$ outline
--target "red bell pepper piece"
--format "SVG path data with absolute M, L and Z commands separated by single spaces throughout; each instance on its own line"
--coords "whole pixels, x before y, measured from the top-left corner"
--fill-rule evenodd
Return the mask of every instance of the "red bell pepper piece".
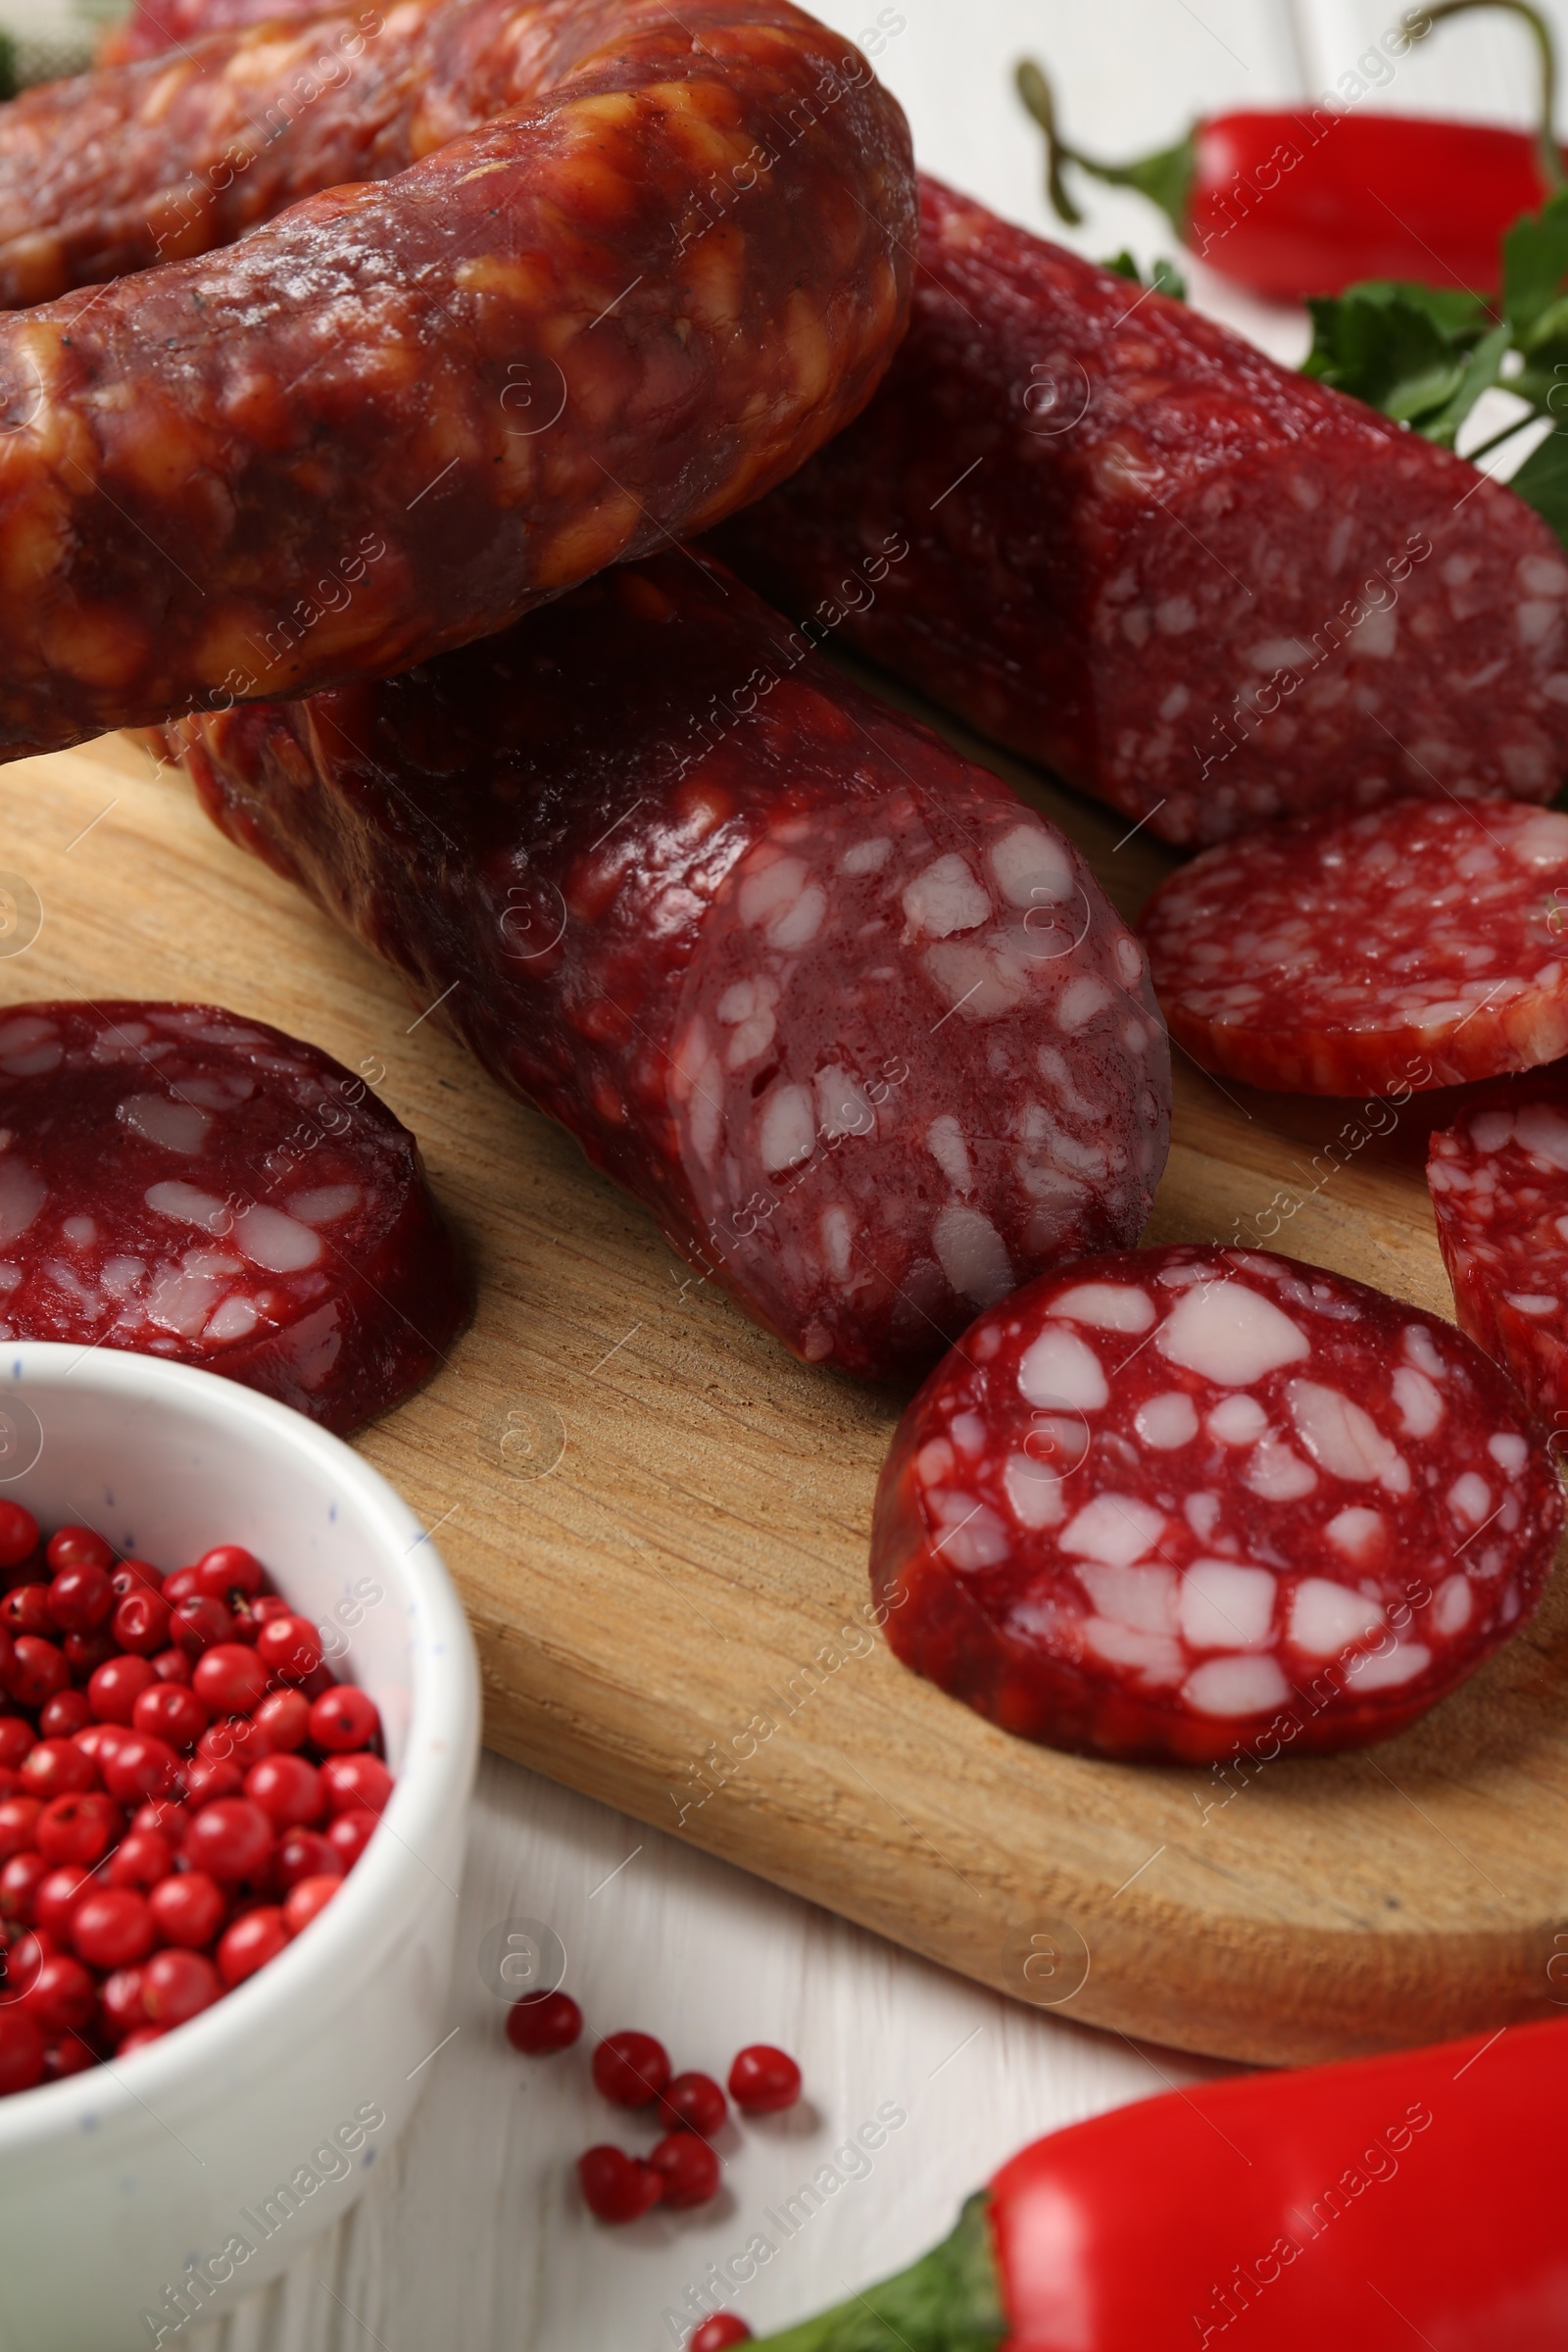
M 1337 293 L 1366 277 L 1419 280 L 1492 295 L 1498 284 L 1500 238 L 1522 213 L 1536 211 L 1563 177 L 1563 156 L 1550 135 L 1556 62 L 1548 26 L 1527 0 L 1436 0 L 1384 38 L 1390 55 L 1400 55 L 1444 18 L 1480 6 L 1505 6 L 1531 24 L 1542 55 L 1544 127 L 1534 134 L 1484 124 L 1305 104 L 1290 109 L 1237 111 L 1201 121 L 1173 148 L 1123 166 L 1092 161 L 1060 138 L 1051 87 L 1037 66 L 1019 67 L 1018 89 L 1048 137 L 1048 192 L 1058 216 L 1074 225 L 1083 218 L 1062 180 L 1062 165 L 1071 164 L 1109 183 L 1135 187 L 1164 209 L 1183 244 L 1215 270 L 1265 296 L 1287 300 Z
M 1568 2018 L 1374 2059 L 1215 2082 L 1131 2105 L 1049 2135 L 1016 2155 L 967 2206 L 954 2235 L 901 2276 L 758 2346 L 763 2352 L 1379 2352 L 1425 2343 L 1438 2352 L 1543 2352 L 1568 2343 L 1568 2143 L 1559 2126 L 1568 2092 Z

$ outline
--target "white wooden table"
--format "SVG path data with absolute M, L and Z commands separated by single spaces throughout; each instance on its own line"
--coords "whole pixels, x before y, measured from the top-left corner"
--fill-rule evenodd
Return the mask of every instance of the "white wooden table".
M 760 2331 L 805 2315 L 909 2259 L 948 2230 L 961 2196 L 1015 2146 L 1051 2128 L 1203 2073 L 1202 2066 L 1014 2007 L 736 1872 L 493 1758 L 486 1758 L 464 1890 L 450 2039 L 428 2065 L 428 2088 L 416 2124 L 355 2214 L 224 2324 L 189 2332 L 191 2352 L 674 2352 L 680 2331 L 663 2316 L 887 2100 L 906 2112 L 866 2178 L 846 2182 L 743 2294 L 730 2298 Z M 1027 50 L 1054 72 L 1070 135 L 1088 150 L 1118 158 L 1170 142 L 1200 112 L 1331 90 L 1396 13 L 1376 0 L 820 0 L 819 14 L 865 44 L 881 17 L 880 70 L 908 109 L 923 163 L 1014 218 L 1054 235 L 1041 196 L 1040 139 L 1010 94 L 1011 66 Z M 566 1943 L 569 1985 L 599 2033 L 635 2024 L 664 2037 L 677 2064 L 721 2073 L 743 2041 L 776 2039 L 801 2056 L 809 2103 L 794 2115 L 724 2135 L 725 2188 L 707 2210 L 607 2232 L 588 2220 L 575 2197 L 572 2158 L 599 2137 L 646 2148 L 652 2133 L 600 2103 L 587 2081 L 587 2046 L 544 2063 L 518 2059 L 502 2039 L 503 2005 L 481 1984 L 475 1958 L 487 1928 L 521 1915 L 550 1923 Z M 1446 25 L 1369 104 L 1525 122 L 1535 106 L 1527 36 L 1504 19 Z M 1126 244 L 1147 263 L 1175 242 L 1147 204 L 1104 191 L 1073 243 L 1101 258 Z M 1303 318 L 1255 306 L 1185 259 L 1194 299 L 1293 362 L 1306 346 Z M 57 14 L 63 0 L 31 0 L 35 13 Z M 1555 3 L 1568 39 L 1568 0 Z

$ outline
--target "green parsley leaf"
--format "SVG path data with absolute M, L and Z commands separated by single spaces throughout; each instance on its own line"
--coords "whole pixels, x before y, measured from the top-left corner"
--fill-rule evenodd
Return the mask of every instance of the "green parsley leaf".
M 1550 196 L 1538 214 L 1523 216 L 1503 236 L 1503 311 L 1521 350 L 1529 353 L 1539 332 L 1545 328 L 1549 315 L 1556 310 L 1568 268 L 1568 186 Z
M 1104 260 L 1101 266 L 1132 282 L 1183 302 L 1187 300 L 1186 278 L 1164 258 L 1155 259 L 1147 279 L 1131 251 L 1124 249 L 1117 254 Z
M 1309 301 L 1315 338 L 1302 371 L 1359 399 L 1447 447 L 1482 392 L 1494 383 L 1512 337 L 1508 324 L 1494 325 L 1486 305 L 1473 294 L 1397 281 L 1368 279 L 1334 297 Z

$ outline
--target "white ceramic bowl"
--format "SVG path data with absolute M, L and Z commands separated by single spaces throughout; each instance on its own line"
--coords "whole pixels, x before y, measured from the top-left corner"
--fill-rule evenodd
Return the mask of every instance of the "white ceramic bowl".
M 47 1526 L 80 1520 L 169 1571 L 221 1541 L 247 1544 L 300 1612 L 326 1628 L 338 1674 L 367 1687 L 380 1707 L 395 1788 L 381 1826 L 336 1898 L 273 1963 L 188 2024 L 126 2059 L 0 2101 L 0 2352 L 120 2352 L 181 2341 L 187 2322 L 220 2312 L 293 2261 L 309 2238 L 348 2208 L 386 2156 L 431 2074 L 424 2062 L 442 2038 L 478 1721 L 477 1675 L 469 1631 L 437 1552 L 393 1490 L 353 1451 L 289 1409 L 220 1378 L 143 1355 L 27 1343 L 0 1347 L 0 1494 L 22 1501 Z

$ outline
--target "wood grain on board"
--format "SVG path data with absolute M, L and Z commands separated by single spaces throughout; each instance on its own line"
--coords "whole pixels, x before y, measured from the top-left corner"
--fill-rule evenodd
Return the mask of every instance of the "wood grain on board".
M 120 739 L 10 769 L 0 863 L 38 893 L 43 923 L 30 947 L 0 961 L 3 1000 L 65 995 L 208 998 L 311 1038 L 351 1066 L 384 1066 L 379 1092 L 421 1138 L 434 1184 L 475 1254 L 481 1283 L 477 1320 L 432 1386 L 359 1441 L 437 1534 L 480 1641 L 489 1744 L 986 1983 L 1081 2020 L 1180 2046 L 1261 2060 L 1318 2059 L 1551 2012 L 1553 1954 L 1568 1975 L 1568 1593 L 1557 1588 L 1535 1623 L 1414 1732 L 1368 1754 L 1328 1761 L 1282 1760 L 1246 1778 L 1071 1759 L 1010 1739 L 909 1674 L 863 1632 L 866 1542 L 874 1480 L 901 1399 L 799 1365 L 676 1262 L 643 1211 L 587 1169 L 569 1139 L 500 1094 L 370 958 L 207 825 L 182 781 Z M 1179 1073 L 1176 1141 L 1148 1238 L 1266 1240 L 1446 1313 L 1450 1307 L 1420 1175 L 1427 1106 L 1358 1121 L 1355 1105 L 1225 1093 L 1188 1066 Z M 986 750 L 979 754 L 1070 828 L 1127 912 L 1170 862 L 1167 852 Z

